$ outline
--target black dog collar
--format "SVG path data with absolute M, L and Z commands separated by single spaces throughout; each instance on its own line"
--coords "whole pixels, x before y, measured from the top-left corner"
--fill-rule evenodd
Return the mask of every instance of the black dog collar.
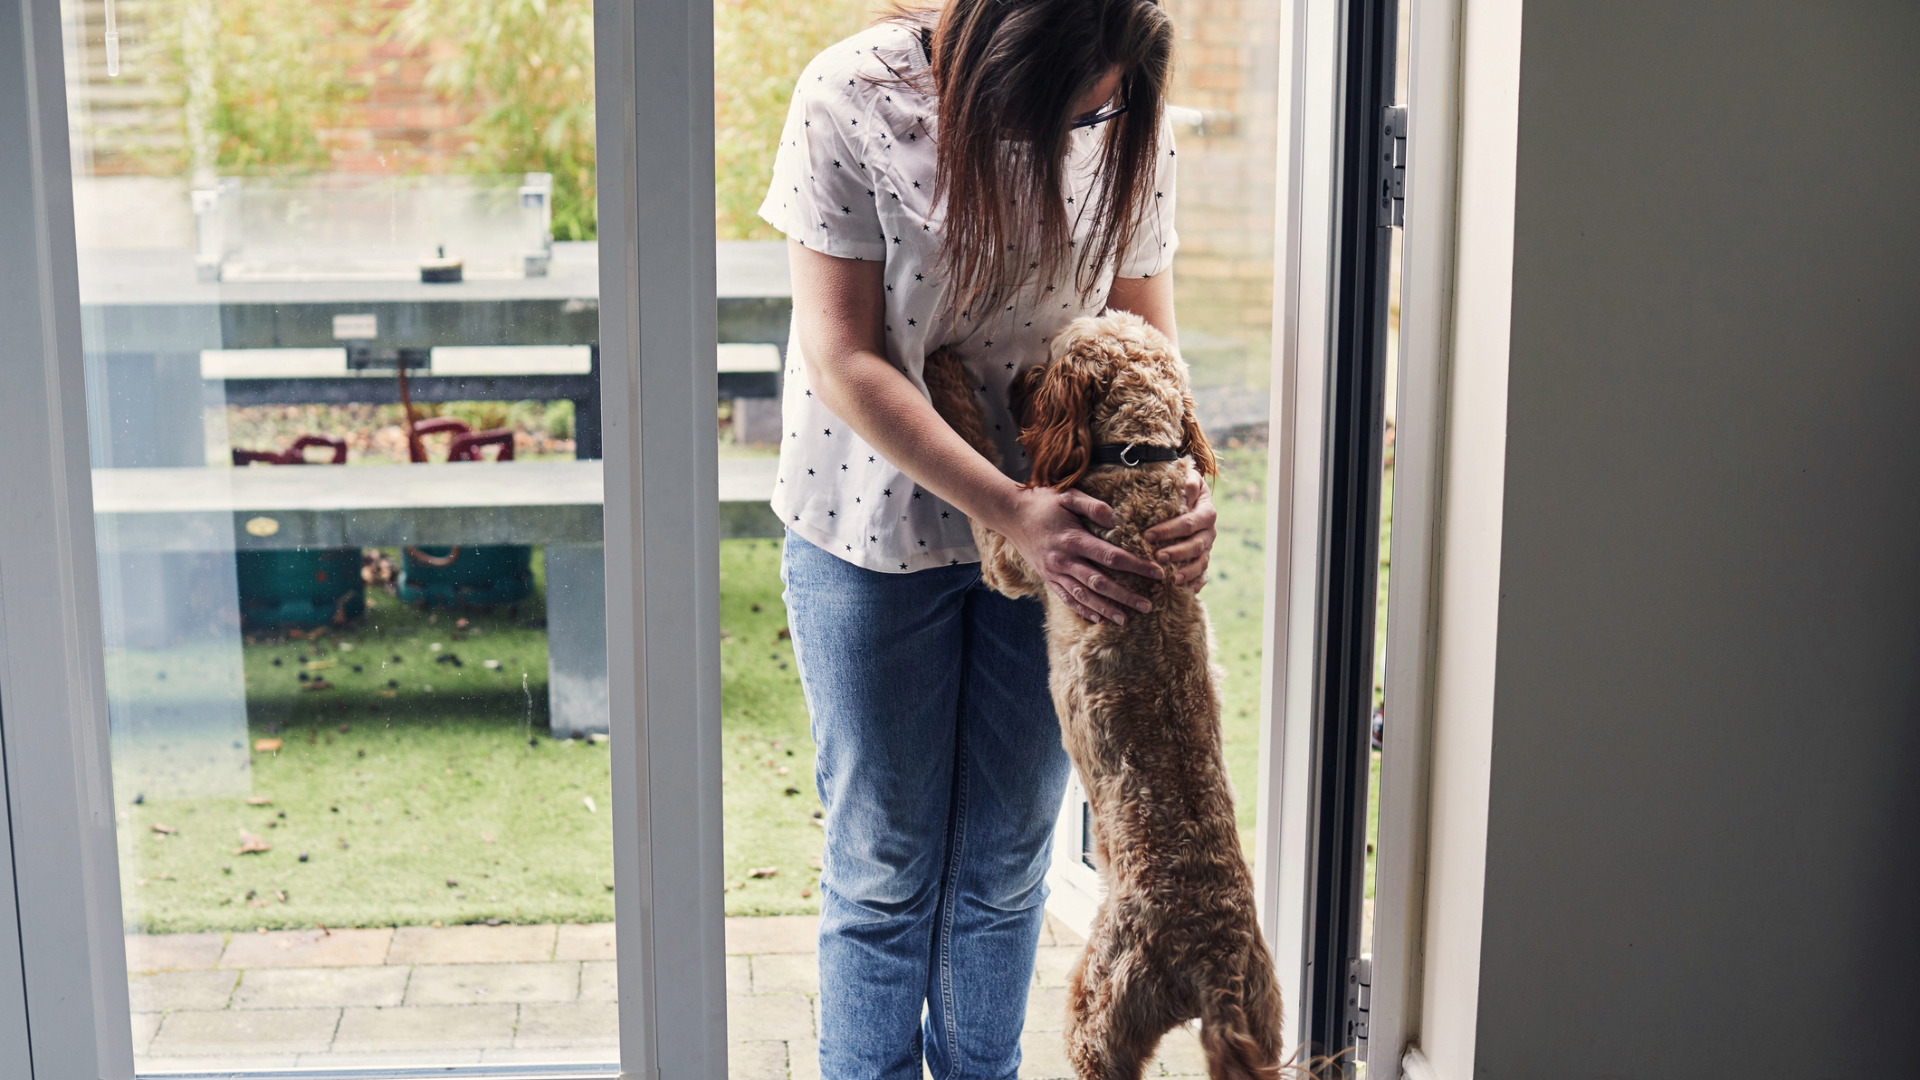
M 1150 463 L 1172 462 L 1184 456 L 1180 448 L 1129 443 L 1125 444 L 1102 444 L 1095 447 L 1092 456 L 1092 464 L 1098 466 L 1122 466 L 1135 467 Z

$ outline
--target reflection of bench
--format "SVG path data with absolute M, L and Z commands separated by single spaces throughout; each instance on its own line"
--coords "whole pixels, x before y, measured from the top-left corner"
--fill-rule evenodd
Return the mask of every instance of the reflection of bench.
M 121 553 L 178 553 L 319 547 L 518 543 L 546 546 L 550 667 L 549 700 L 555 735 L 607 730 L 602 465 L 596 460 L 327 468 L 174 468 L 94 470 L 93 489 L 102 547 Z M 765 504 L 773 488 L 776 458 L 722 458 L 719 479 L 723 535 L 779 535 L 778 523 Z

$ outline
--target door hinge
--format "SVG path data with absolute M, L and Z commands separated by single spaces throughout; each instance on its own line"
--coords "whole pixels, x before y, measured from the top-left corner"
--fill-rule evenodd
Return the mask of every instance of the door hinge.
M 1371 1001 L 1372 959 L 1370 954 L 1349 960 L 1347 1004 L 1348 1020 L 1348 1045 L 1355 1048 L 1355 1060 L 1362 1062 L 1368 1061 L 1369 1018 Z
M 1381 162 L 1382 166 L 1377 225 L 1381 227 L 1404 227 L 1404 219 L 1408 121 L 1407 106 L 1387 106 L 1383 111 L 1382 122 Z

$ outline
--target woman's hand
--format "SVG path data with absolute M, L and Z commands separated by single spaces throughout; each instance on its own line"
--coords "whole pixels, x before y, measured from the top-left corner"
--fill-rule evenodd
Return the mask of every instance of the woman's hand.
M 1130 611 L 1150 612 L 1152 603 L 1121 585 L 1113 572 L 1131 572 L 1159 581 L 1167 575 L 1163 569 L 1091 534 L 1084 521 L 1108 527 L 1118 523 L 1115 513 L 1108 505 L 1076 489 L 1061 492 L 1048 488 L 1020 489 L 1006 521 L 996 525 L 1036 570 L 1049 587 L 1078 614 L 1092 623 L 1104 618 L 1124 627 Z
M 1155 548 L 1155 559 L 1173 571 L 1175 583 L 1187 585 L 1197 594 L 1204 585 L 1212 547 L 1217 537 L 1216 524 L 1217 516 L 1208 485 L 1197 471 L 1190 471 L 1186 488 L 1188 512 L 1162 522 L 1146 531 L 1143 538 Z

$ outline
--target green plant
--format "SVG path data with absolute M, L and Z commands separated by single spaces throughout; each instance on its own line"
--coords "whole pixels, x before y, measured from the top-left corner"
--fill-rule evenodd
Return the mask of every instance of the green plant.
M 330 156 L 320 132 L 337 124 L 347 106 L 365 91 L 351 79 L 346 56 L 328 44 L 354 16 L 351 8 L 281 0 L 150 0 L 135 7 L 161 60 L 151 78 L 165 97 L 183 106 L 158 112 L 181 138 L 149 140 L 150 150 L 138 155 L 150 171 L 261 176 L 325 168 Z
M 776 0 L 714 0 L 716 209 L 718 232 L 721 239 L 771 239 L 780 235 L 756 216 L 765 195 L 775 153 L 795 82 L 807 63 L 824 48 L 858 31 L 872 16 L 868 0 L 816 0 L 804 4 Z
M 411 47 L 447 52 L 434 62 L 427 84 L 451 97 L 480 107 L 470 126 L 472 164 L 477 172 L 545 172 L 553 175 L 552 233 L 559 240 L 592 240 L 597 236 L 594 104 L 593 9 L 591 0 L 413 0 L 389 31 Z

